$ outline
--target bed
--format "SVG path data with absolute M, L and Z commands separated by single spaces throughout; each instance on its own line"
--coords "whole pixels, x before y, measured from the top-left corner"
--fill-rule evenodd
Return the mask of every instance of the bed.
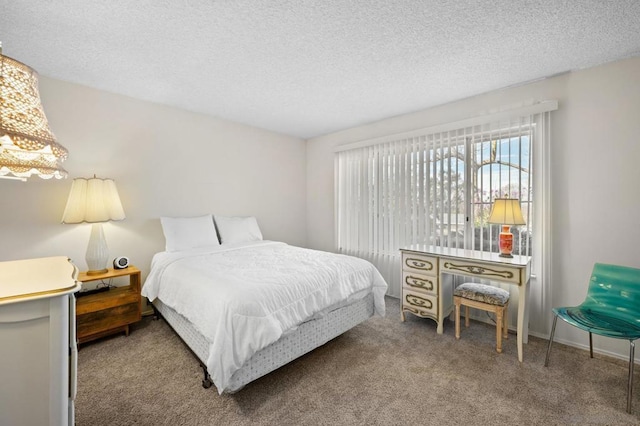
M 215 385 L 219 393 L 237 391 L 250 382 L 278 368 L 334 338 L 376 314 L 385 315 L 384 298 L 387 284 L 373 265 L 363 259 L 291 246 L 281 242 L 263 240 L 255 218 L 230 218 L 216 216 L 217 232 L 211 215 L 195 218 L 161 218 L 167 244 L 166 250 L 155 255 L 142 292 L 180 337 L 199 360 L 204 369 L 203 386 Z

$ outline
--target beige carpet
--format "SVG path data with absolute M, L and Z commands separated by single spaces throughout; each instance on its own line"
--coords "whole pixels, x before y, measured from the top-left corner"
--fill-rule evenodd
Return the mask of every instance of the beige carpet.
M 204 389 L 201 385 L 201 371 L 198 362 L 164 321 L 147 318 L 133 328 L 129 337 L 116 336 L 85 345 L 80 349 L 76 411 L 76 425 L 401 425 L 473 425 L 492 424 L 525 425 L 640 425 L 640 388 L 635 386 L 633 415 L 625 413 L 627 367 L 625 362 L 601 357 L 590 359 L 587 352 L 554 343 L 550 368 L 543 367 L 547 341 L 531 337 L 525 348 L 525 363 L 518 363 L 515 334 L 505 342 L 503 355 L 494 350 L 495 328 L 473 321 L 469 329 L 463 329 L 461 340 L 455 341 L 453 322 L 445 322 L 445 335 L 436 335 L 435 322 L 408 315 L 405 324 L 399 321 L 399 300 L 387 298 L 387 317 L 373 318 L 303 357 L 248 385 L 236 394 L 219 396 L 214 388 Z

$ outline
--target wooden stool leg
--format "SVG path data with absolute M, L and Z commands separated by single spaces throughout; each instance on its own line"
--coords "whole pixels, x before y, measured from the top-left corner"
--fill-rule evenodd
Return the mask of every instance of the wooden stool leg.
M 496 316 L 496 336 L 497 340 L 496 349 L 498 353 L 502 353 L 502 346 L 503 318 L 504 310 L 501 308 L 497 308 L 495 312 Z
M 508 339 L 508 304 L 506 304 L 503 310 L 504 314 L 503 315 L 503 337 L 506 339 Z
M 455 335 L 456 339 L 460 339 L 460 299 L 458 298 L 454 298 L 455 312 Z
M 469 306 L 466 306 L 465 304 L 465 327 L 469 327 L 470 323 L 470 315 Z

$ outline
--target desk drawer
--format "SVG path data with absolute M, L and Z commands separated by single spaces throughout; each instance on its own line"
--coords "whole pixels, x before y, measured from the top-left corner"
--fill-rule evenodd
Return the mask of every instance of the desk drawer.
M 403 289 L 403 299 L 402 301 L 404 310 L 408 310 L 416 315 L 429 317 L 438 318 L 438 301 L 437 296 L 419 292 Z
M 405 271 L 416 272 L 429 275 L 437 275 L 438 262 L 436 257 L 427 256 L 410 252 L 402 252 L 402 269 Z
M 437 277 L 433 276 L 427 276 L 422 274 L 418 274 L 413 272 L 403 272 L 403 279 L 402 283 L 403 287 L 407 289 L 412 290 L 431 293 L 437 295 L 438 291 L 437 284 Z
M 485 263 L 474 262 L 461 259 L 440 259 L 440 267 L 443 273 L 447 273 L 458 274 L 493 280 L 512 282 L 518 284 L 521 282 L 520 277 L 521 269 L 509 266 L 495 265 L 488 265 Z

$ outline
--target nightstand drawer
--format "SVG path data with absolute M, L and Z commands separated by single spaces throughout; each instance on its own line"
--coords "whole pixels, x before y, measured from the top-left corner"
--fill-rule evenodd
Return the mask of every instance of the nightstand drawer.
M 140 320 L 140 304 L 137 302 L 116 306 L 111 308 L 90 312 L 77 316 L 77 335 L 80 340 L 86 336 L 95 334 L 136 322 Z
M 437 258 L 410 252 L 403 252 L 402 257 L 402 267 L 403 271 L 417 272 L 422 274 L 435 275 L 438 273 L 438 265 Z
M 418 291 L 425 292 L 437 295 L 437 277 L 433 276 L 428 276 L 412 272 L 408 272 L 404 271 L 403 274 L 403 279 L 402 284 L 405 289 Z
M 76 301 L 76 315 L 81 316 L 88 313 L 105 310 L 130 303 L 133 303 L 140 300 L 140 295 L 129 287 L 117 287 L 105 292 L 79 297 Z
M 432 295 L 420 292 L 410 291 L 412 290 L 403 289 L 403 298 L 402 302 L 404 310 L 407 310 L 419 316 L 433 317 L 437 318 L 438 314 L 438 300 L 437 296 Z

